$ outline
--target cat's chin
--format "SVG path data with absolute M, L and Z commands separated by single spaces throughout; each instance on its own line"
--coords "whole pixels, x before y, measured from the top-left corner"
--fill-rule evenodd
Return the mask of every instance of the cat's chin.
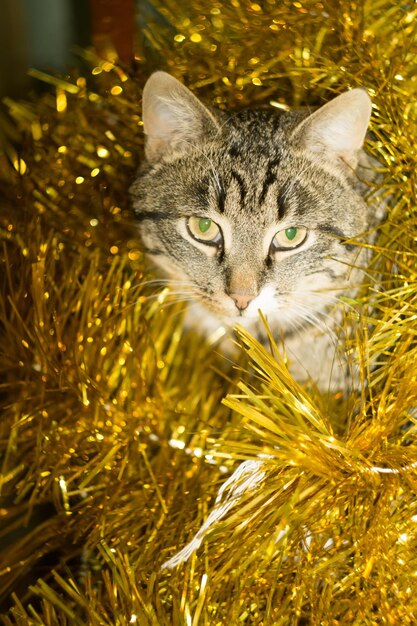
M 229 336 L 230 342 L 234 336 L 234 331 L 237 326 L 243 327 L 255 336 L 259 338 L 267 336 L 267 331 L 258 309 L 255 314 L 247 314 L 238 315 L 222 314 L 207 307 L 199 303 L 192 306 L 187 312 L 184 321 L 185 327 L 189 330 L 195 331 L 203 335 L 207 338 L 208 342 L 214 345 L 220 343 L 222 344 L 222 350 L 229 354 L 230 350 L 223 345 Z M 285 333 L 286 329 L 280 322 L 276 311 L 272 314 L 266 314 L 264 318 L 277 337 L 282 337 Z
M 199 303 L 195 303 L 186 313 L 184 320 L 185 328 L 196 330 L 208 337 L 213 334 L 221 334 L 223 329 L 223 334 L 231 333 L 232 329 L 237 325 L 243 326 L 249 330 L 255 327 L 259 320 L 259 316 L 249 316 L 225 314 Z
M 260 319 L 259 315 L 255 316 L 236 316 L 225 316 L 219 319 L 222 324 L 231 329 L 235 328 L 237 326 L 241 326 L 249 330 L 254 330 L 259 323 Z

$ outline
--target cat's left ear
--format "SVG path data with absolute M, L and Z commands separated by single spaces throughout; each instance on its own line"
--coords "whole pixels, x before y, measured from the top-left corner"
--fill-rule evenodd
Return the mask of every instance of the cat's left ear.
M 306 148 L 314 152 L 326 152 L 330 155 L 337 156 L 347 163 L 352 168 L 356 168 L 358 157 L 358 152 L 363 146 L 371 115 L 372 105 L 370 98 L 364 89 L 357 88 L 340 95 L 314 112 L 308 117 L 295 129 L 294 133 Z

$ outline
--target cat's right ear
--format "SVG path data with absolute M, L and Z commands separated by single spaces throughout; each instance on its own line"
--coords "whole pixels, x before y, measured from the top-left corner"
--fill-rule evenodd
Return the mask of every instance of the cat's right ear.
M 173 77 L 161 70 L 151 75 L 144 87 L 142 107 L 142 118 L 146 137 L 145 150 L 146 157 L 150 163 L 158 162 L 162 157 L 177 152 L 185 152 L 191 148 L 199 138 L 211 130 L 216 130 L 218 125 L 213 115 L 186 87 Z

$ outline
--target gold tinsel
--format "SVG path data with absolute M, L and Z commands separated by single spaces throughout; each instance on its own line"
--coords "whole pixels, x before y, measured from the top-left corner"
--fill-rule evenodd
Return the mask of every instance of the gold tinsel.
M 10 116 L 0 120 L 2 131 L 0 222 L 2 242 L 0 284 L 1 376 L 0 589 L 3 624 L 148 625 L 339 625 L 413 624 L 417 622 L 417 536 L 416 353 L 417 287 L 416 251 L 417 11 L 411 2 L 377 1 L 250 1 L 155 0 L 152 6 L 141 3 L 138 70 L 132 77 L 111 59 L 99 60 L 86 51 L 90 75 L 62 79 L 32 72 L 33 76 L 51 84 L 49 94 L 29 103 L 6 101 Z M 379 160 L 390 207 L 385 223 L 380 227 L 367 280 L 358 299 L 347 306 L 346 323 L 352 328 L 350 349 L 357 345 L 363 384 L 360 391 L 330 397 L 295 384 L 282 363 L 242 330 L 238 332 L 243 351 L 235 368 L 197 336 L 182 332 L 181 309 L 146 271 L 128 207 L 127 190 L 141 153 L 140 92 L 148 73 L 158 67 L 173 72 L 209 103 L 222 107 L 268 104 L 275 106 L 316 104 L 332 92 L 363 84 L 375 100 L 370 150 Z M 233 504 L 208 527 L 207 538 L 183 565 L 167 570 L 160 566 L 186 545 L 223 502 Z M 252 481 L 243 486 L 244 470 Z

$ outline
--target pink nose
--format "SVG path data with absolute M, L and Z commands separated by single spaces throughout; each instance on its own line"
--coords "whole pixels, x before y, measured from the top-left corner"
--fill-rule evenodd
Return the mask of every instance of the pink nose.
M 241 311 L 245 310 L 253 299 L 254 299 L 254 295 L 243 294 L 237 293 L 231 293 L 230 296 L 234 301 L 236 305 L 237 308 Z

